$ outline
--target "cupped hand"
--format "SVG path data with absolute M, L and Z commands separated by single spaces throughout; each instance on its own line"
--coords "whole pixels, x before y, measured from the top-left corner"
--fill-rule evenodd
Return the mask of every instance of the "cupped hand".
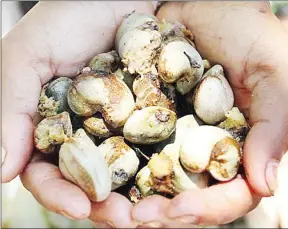
M 138 203 L 133 209 L 133 218 L 138 221 L 149 224 L 153 227 L 186 227 L 195 224 L 212 225 L 226 224 L 244 215 L 257 206 L 261 197 L 273 195 L 276 187 L 276 175 L 277 167 L 283 153 L 287 150 L 288 126 L 288 34 L 281 23 L 272 13 L 269 2 L 171 2 L 163 5 L 157 15 L 160 19 L 164 18 L 168 21 L 179 21 L 188 27 L 194 35 L 196 46 L 202 57 L 223 66 L 227 77 L 234 91 L 236 105 L 243 111 L 252 127 L 246 139 L 244 146 L 244 163 L 246 178 L 236 178 L 232 181 L 212 186 L 204 190 L 191 190 L 180 194 L 171 200 L 158 196 L 152 196 Z
M 150 3 L 146 2 L 39 2 L 13 29 L 2 41 L 3 58 L 2 65 L 2 103 L 3 107 L 2 132 L 2 154 L 6 154 L 2 168 L 2 182 L 8 182 L 22 172 L 21 179 L 25 187 L 33 194 L 37 201 L 49 210 L 69 217 L 73 219 L 84 219 L 88 217 L 95 222 L 107 222 L 117 227 L 136 227 L 131 218 L 132 206 L 128 200 L 119 194 L 112 193 L 105 202 L 91 204 L 87 197 L 81 189 L 64 179 L 57 167 L 50 163 L 40 154 L 35 153 L 29 164 L 25 167 L 32 156 L 34 127 L 33 122 L 36 113 L 41 87 L 55 76 L 62 76 L 73 77 L 81 67 L 95 55 L 99 53 L 108 51 L 113 47 L 116 30 L 124 15 L 134 11 L 138 12 L 153 13 L 154 8 Z

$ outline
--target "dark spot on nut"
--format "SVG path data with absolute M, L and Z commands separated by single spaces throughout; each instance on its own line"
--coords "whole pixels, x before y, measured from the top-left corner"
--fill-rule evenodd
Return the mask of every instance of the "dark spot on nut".
M 97 75 L 102 76 L 107 76 L 110 74 L 108 72 L 101 70 L 96 70 L 94 71 Z
M 188 59 L 191 67 L 194 68 L 199 68 L 202 66 L 198 63 L 197 62 L 197 61 L 193 59 L 185 52 L 184 53 L 184 54 Z
M 155 116 L 157 119 L 158 120 L 161 122 L 167 122 L 169 120 L 170 116 L 170 114 L 164 111 L 158 110 L 155 114 Z
M 129 179 L 129 175 L 122 169 L 121 169 L 114 171 L 112 174 L 112 180 L 117 183 L 127 182 Z

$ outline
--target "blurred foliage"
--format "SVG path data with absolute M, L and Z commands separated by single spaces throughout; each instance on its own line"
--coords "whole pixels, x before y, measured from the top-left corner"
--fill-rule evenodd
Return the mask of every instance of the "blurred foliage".
M 272 10 L 274 14 L 278 15 L 280 13 L 281 9 L 285 7 L 285 8 L 287 7 L 288 9 L 288 1 L 271 1 L 272 5 Z M 287 14 L 286 16 L 288 16 Z

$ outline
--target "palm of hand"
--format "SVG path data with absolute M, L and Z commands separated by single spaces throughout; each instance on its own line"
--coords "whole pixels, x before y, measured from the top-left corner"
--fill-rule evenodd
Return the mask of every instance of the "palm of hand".
M 281 125 L 275 125 L 281 123 L 288 115 L 281 108 L 281 104 L 285 104 L 285 84 L 278 80 L 279 72 L 275 69 L 286 64 L 281 61 L 281 53 L 276 56 L 269 42 L 269 31 L 263 26 L 256 31 L 250 32 L 242 21 L 243 16 L 234 17 L 236 26 L 231 28 L 228 18 L 229 12 L 224 8 L 213 14 L 213 6 L 209 8 L 204 4 L 197 7 L 204 7 L 208 15 L 214 15 L 216 19 L 194 15 L 194 18 L 184 17 L 180 18 L 179 15 L 193 15 L 188 13 L 194 6 L 188 4 L 181 9 L 181 13 L 177 14 L 178 7 L 174 8 L 176 14 L 168 14 L 172 7 L 168 4 L 159 13 L 160 18 L 167 18 L 171 15 L 184 24 L 195 33 L 195 42 L 203 57 L 220 64 L 226 69 L 229 80 L 233 87 L 237 105 L 245 111 L 254 125 L 244 149 L 246 153 L 245 162 L 250 181 L 257 192 L 263 195 L 269 195 L 270 191 L 267 187 L 264 170 L 268 159 L 277 157 L 283 145 L 279 143 L 284 139 Z M 22 174 L 22 180 L 25 187 L 32 192 L 36 199 L 48 209 L 70 217 L 80 219 L 88 216 L 95 221 L 108 221 L 118 227 L 131 227 L 135 225 L 131 217 L 131 212 L 134 219 L 145 223 L 155 221 L 174 227 L 188 223 L 196 223 L 215 224 L 229 222 L 241 216 L 256 206 L 259 200 L 242 178 L 238 178 L 226 184 L 221 184 L 200 192 L 196 190 L 183 193 L 171 200 L 156 196 L 149 198 L 137 204 L 133 210 L 128 200 L 118 194 L 113 194 L 103 203 L 91 204 L 84 193 L 77 187 L 63 180 L 58 168 L 44 161 L 40 158 L 35 157 Z M 35 52 L 24 44 L 18 43 L 19 47 L 14 47 L 28 52 L 35 58 L 26 62 L 21 61 L 22 56 L 12 55 L 13 62 L 18 62 L 24 67 L 4 69 L 6 79 L 3 99 L 10 97 L 9 103 L 16 105 L 3 104 L 6 109 L 4 127 L 5 133 L 17 133 L 16 138 L 22 139 L 29 147 L 24 151 L 12 143 L 7 137 L 3 139 L 4 146 L 8 152 L 8 162 L 20 151 L 23 156 L 16 167 L 6 162 L 3 166 L 4 174 L 3 179 L 7 181 L 19 173 L 22 166 L 27 162 L 31 148 L 31 136 L 33 128 L 30 118 L 34 116 L 40 87 L 39 80 L 44 84 L 54 75 L 73 76 L 81 66 L 97 53 L 108 51 L 113 43 L 114 26 L 110 23 L 101 31 L 101 26 L 93 21 L 94 12 L 90 11 L 84 23 L 87 30 L 73 22 L 75 13 L 68 11 L 65 21 L 57 21 L 56 33 L 46 28 L 42 33 L 50 36 L 49 42 L 44 42 L 40 45 L 42 52 Z M 20 26 L 6 39 L 5 47 L 9 47 L 18 34 L 25 33 Z M 172 218 L 186 215 L 192 216 L 180 223 Z M 22 75 L 23 68 L 26 74 L 35 75 L 31 79 L 26 75 L 16 79 L 12 75 Z M 256 27 L 260 19 L 249 14 Z M 29 94 L 20 105 L 18 100 L 24 94 Z M 19 132 L 15 131 L 21 124 L 26 131 Z M 272 138 L 266 135 L 267 131 L 278 138 Z M 256 179 L 259 172 L 263 173 L 261 179 Z M 38 12 L 48 10 L 40 7 Z M 57 191 L 57 198 L 51 188 Z M 27 17 L 27 21 L 33 24 L 32 20 Z M 63 11 L 59 10 L 58 14 L 62 16 Z M 111 23 L 112 18 L 105 19 Z M 275 127 L 270 128 L 271 121 Z M 8 80 L 13 78 L 13 84 Z M 256 160 L 257 164 L 250 165 Z M 81 47 L 80 53 L 78 47 Z

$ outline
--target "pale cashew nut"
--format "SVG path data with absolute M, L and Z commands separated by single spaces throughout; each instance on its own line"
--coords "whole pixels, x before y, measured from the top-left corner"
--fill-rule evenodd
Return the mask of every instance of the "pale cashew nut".
M 195 173 L 201 173 L 205 171 L 209 171 L 212 176 L 216 179 L 222 181 L 226 181 L 231 179 L 236 176 L 241 160 L 242 155 L 240 146 L 238 142 L 234 139 L 230 133 L 218 127 L 212 126 L 207 126 L 203 125 L 189 130 L 184 140 L 182 141 L 180 149 L 180 160 L 183 166 L 189 171 Z
M 144 144 L 151 144 L 159 142 L 164 140 L 168 138 L 174 131 L 176 127 L 176 122 L 177 118 L 175 113 L 168 109 L 161 107 L 155 106 L 150 107 L 146 107 L 141 110 L 134 111 L 125 124 L 123 129 L 124 137 L 129 141 L 133 143 Z
M 134 150 L 129 146 L 125 142 L 123 136 L 115 136 L 107 139 L 102 143 L 98 147 L 100 151 L 104 157 L 108 165 L 109 169 L 112 179 L 112 190 L 124 185 L 136 174 L 140 162 Z
M 202 59 L 200 55 L 194 47 L 187 42 L 177 40 L 169 43 L 162 49 L 159 58 L 158 68 L 159 74 L 163 81 L 168 83 L 172 83 L 176 82 L 176 88 L 182 95 L 186 94 L 198 83 L 202 76 L 204 71 L 204 64 Z
M 134 99 L 132 93 L 125 83 L 120 79 L 113 74 L 109 75 L 102 75 L 91 72 L 86 74 L 82 74 L 76 77 L 69 89 L 67 96 L 69 105 L 73 112 L 79 115 L 84 116 L 90 116 L 97 112 L 101 112 L 103 117 L 108 124 L 115 128 L 123 126 L 130 115 L 133 111 L 135 107 Z
M 229 84 L 224 75 L 223 68 L 219 65 L 215 65 L 204 74 L 203 79 L 199 83 L 196 88 L 193 96 L 194 104 L 194 108 L 197 115 L 200 118 L 206 123 L 212 125 L 216 124 L 221 121 L 225 120 L 225 114 L 228 110 L 232 109 L 234 102 L 234 97 L 233 92 Z
M 145 15 L 137 14 L 131 14 L 124 19 L 121 25 L 117 31 L 116 40 L 116 47 L 119 54 L 124 65 L 131 74 L 137 73 L 141 74 L 150 73 L 155 63 L 155 58 L 159 49 L 161 45 L 161 33 L 160 35 L 157 19 L 154 17 Z
M 111 192 L 111 179 L 107 163 L 106 163 L 103 155 L 101 154 L 99 149 L 92 141 L 87 135 L 83 129 L 78 129 L 74 136 L 64 143 L 62 145 L 59 152 L 59 167 L 61 172 L 66 179 L 74 183 L 82 189 L 87 195 L 90 200 L 95 202 L 99 202 L 105 200 Z

